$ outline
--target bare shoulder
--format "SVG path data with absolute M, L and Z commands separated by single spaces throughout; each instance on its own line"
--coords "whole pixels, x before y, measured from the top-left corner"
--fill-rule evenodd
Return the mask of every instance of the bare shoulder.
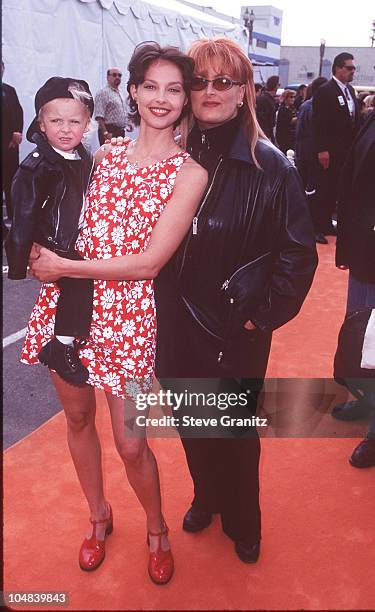
M 184 181 L 185 185 L 188 180 L 191 185 L 192 180 L 196 185 L 203 185 L 207 183 L 208 177 L 208 172 L 198 163 L 191 157 L 188 157 L 184 162 L 179 172 L 176 180 L 176 184 L 180 184 Z

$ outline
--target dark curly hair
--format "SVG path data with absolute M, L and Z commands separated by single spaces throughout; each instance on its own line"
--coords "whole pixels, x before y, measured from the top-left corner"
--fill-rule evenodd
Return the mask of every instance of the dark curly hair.
M 183 88 L 188 100 L 187 104 L 185 105 L 179 118 L 173 126 L 177 127 L 183 118 L 188 115 L 191 109 L 190 97 L 191 83 L 193 75 L 194 65 L 194 60 L 186 55 L 176 47 L 170 46 L 161 47 L 157 42 L 151 41 L 141 43 L 135 47 L 133 54 L 128 65 L 129 77 L 127 85 L 127 90 L 129 95 L 128 99 L 130 111 L 128 115 L 129 120 L 138 127 L 141 119 L 136 102 L 133 99 L 130 93 L 131 84 L 137 86 L 145 81 L 145 74 L 150 65 L 156 61 L 161 60 L 169 61 L 177 67 L 181 72 L 183 83 Z

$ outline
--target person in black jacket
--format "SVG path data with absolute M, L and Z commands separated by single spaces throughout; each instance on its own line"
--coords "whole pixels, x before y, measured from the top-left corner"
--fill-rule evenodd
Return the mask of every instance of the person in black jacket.
M 23 161 L 14 178 L 12 188 L 14 207 L 11 229 L 5 243 L 10 279 L 18 280 L 26 277 L 28 261 L 34 242 L 71 259 L 79 258 L 74 248 L 80 225 L 83 219 L 84 198 L 94 164 L 92 156 L 81 143 L 84 132 L 88 129 L 93 109 L 92 97 L 86 81 L 57 77 L 51 77 L 38 91 L 35 97 L 36 116 L 27 132 L 27 138 L 38 146 Z M 82 384 L 88 379 L 88 371 L 79 360 L 75 339 L 88 337 L 91 323 L 93 291 L 92 280 L 63 278 L 57 282 L 60 290 L 55 323 L 55 337 L 39 352 L 39 360 L 71 384 Z
M 296 94 L 295 100 L 294 102 L 294 106 L 298 114 L 299 109 L 306 99 L 307 89 L 307 85 L 303 84 L 300 84 L 298 88 Z
M 2 81 L 1 87 L 2 93 L 2 187 L 4 194 L 8 220 L 10 221 L 12 217 L 11 183 L 19 165 L 19 146 L 22 140 L 23 122 L 23 110 L 21 106 L 15 89 Z M 4 64 L 2 61 L 2 75 L 3 77 L 4 69 Z
M 296 129 L 297 115 L 294 107 L 295 95 L 295 91 L 286 89 L 281 95 L 279 108 L 277 112 L 276 127 L 276 142 L 282 152 L 286 154 L 289 149 L 295 150 L 295 145 Z
M 274 143 L 274 132 L 276 117 L 277 104 L 275 100 L 276 93 L 279 86 L 279 78 L 275 74 L 267 79 L 265 90 L 256 98 L 256 113 L 258 122 L 265 135 Z
M 332 223 L 332 215 L 335 210 L 338 192 L 339 176 L 346 156 L 357 132 L 360 120 L 357 100 L 354 89 L 350 84 L 354 77 L 355 67 L 351 53 L 342 53 L 334 58 L 332 69 L 333 75 L 332 79 L 318 90 L 313 100 L 313 122 L 318 154 L 318 160 L 324 171 L 322 178 L 322 184 L 321 188 L 325 190 L 325 221 L 324 234 L 330 234 L 335 233 Z
M 196 40 L 189 52 L 195 61 L 195 78 L 192 83 L 192 108 L 196 120 L 188 139 L 188 150 L 209 172 L 208 188 L 198 209 L 190 231 L 178 253 L 159 274 L 155 282 L 158 329 L 156 364 L 156 375 L 165 389 L 182 392 L 186 389 L 194 393 L 233 394 L 238 398 L 247 397 L 246 405 L 227 406 L 223 414 L 234 419 L 231 431 L 226 426 L 179 428 L 194 486 L 194 500 L 183 521 L 184 531 L 197 532 L 211 523 L 213 513 L 220 513 L 223 531 L 233 540 L 238 557 L 244 562 L 253 563 L 259 556 L 261 533 L 258 468 L 260 449 L 259 437 L 254 427 L 242 427 L 243 419 L 255 415 L 258 397 L 266 370 L 273 331 L 294 317 L 301 307 L 312 281 L 317 262 L 313 230 L 298 172 L 278 149 L 265 139 L 256 119 L 252 66 L 242 49 L 230 39 Z M 186 404 L 175 413 L 191 419 L 195 416 L 218 416 L 219 409 Z
M 343 170 L 338 203 L 338 216 L 336 254 L 336 267 L 345 270 L 349 269 L 349 280 L 346 318 L 352 317 L 354 313 L 375 308 L 375 164 L 375 110 L 370 115 L 358 134 L 349 153 Z M 372 422 L 372 433 L 353 451 L 352 464 L 361 467 L 370 464 L 375 466 L 375 417 Z M 369 414 L 369 399 L 359 399 L 335 406 L 332 414 L 335 418 L 346 420 L 360 418 Z M 372 409 L 375 410 L 375 388 L 372 390 Z
M 316 242 L 323 244 L 329 244 L 323 233 L 324 225 L 324 214 L 322 197 L 323 195 L 319 189 L 321 182 L 318 178 L 323 171 L 318 161 L 312 121 L 312 98 L 323 84 L 327 82 L 326 77 L 318 77 L 308 86 L 311 90 L 311 96 L 300 107 L 297 119 L 296 136 L 296 164 L 302 180 L 314 225 Z

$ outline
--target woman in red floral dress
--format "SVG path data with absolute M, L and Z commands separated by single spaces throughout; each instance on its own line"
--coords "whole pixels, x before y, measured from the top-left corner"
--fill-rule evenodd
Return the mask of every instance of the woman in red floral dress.
M 37 363 L 39 350 L 52 338 L 58 288 L 51 282 L 64 276 L 100 279 L 95 281 L 92 324 L 89 340 L 80 352 L 80 358 L 91 374 L 86 387 L 73 387 L 51 371 L 52 378 L 66 414 L 68 426 L 68 443 L 79 479 L 90 508 L 92 528 L 81 546 L 78 562 L 83 570 L 95 570 L 105 558 L 104 540 L 113 528 L 112 510 L 104 495 L 100 445 L 95 425 L 95 388 L 104 389 L 109 404 L 116 447 L 124 463 L 129 481 L 146 513 L 150 556 L 148 570 L 153 581 L 159 584 L 167 583 L 173 573 L 173 559 L 168 542 L 166 525 L 162 516 L 159 479 L 156 461 L 144 434 L 134 424 L 136 413 L 135 400 L 138 393 L 150 391 L 152 383 L 155 350 L 156 320 L 152 280 L 178 247 L 188 229 L 207 182 L 207 173 L 176 145 L 173 130 L 189 107 L 189 85 L 193 68 L 193 61 L 175 48 L 161 48 L 155 43 L 145 43 L 137 47 L 130 62 L 128 88 L 135 122 L 140 122 L 140 135 L 136 142 L 126 141 L 124 146 L 105 151 L 90 186 L 84 227 L 75 246 L 85 260 L 77 262 L 61 259 L 46 249 L 35 248 L 32 269 L 35 276 L 45 281 L 31 316 L 22 356 L 24 363 Z

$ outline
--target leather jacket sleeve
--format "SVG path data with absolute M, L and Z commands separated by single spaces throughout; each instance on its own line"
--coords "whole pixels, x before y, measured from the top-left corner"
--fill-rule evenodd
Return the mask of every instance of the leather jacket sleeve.
M 264 331 L 273 330 L 283 325 L 294 317 L 299 311 L 310 288 L 318 261 L 311 219 L 307 207 L 305 195 L 297 172 L 294 167 L 288 167 L 275 197 L 275 208 L 277 235 L 275 235 L 274 246 L 275 259 L 273 263 L 270 286 L 265 299 L 254 312 L 250 312 L 248 318 L 259 328 Z
M 5 243 L 5 247 L 9 268 L 8 279 L 18 280 L 26 277 L 29 255 L 33 242 L 34 230 L 37 220 L 39 207 L 41 202 L 41 194 L 39 193 L 37 173 L 24 168 L 20 166 L 13 180 L 12 187 L 12 199 L 14 203 L 14 210 L 11 228 Z

